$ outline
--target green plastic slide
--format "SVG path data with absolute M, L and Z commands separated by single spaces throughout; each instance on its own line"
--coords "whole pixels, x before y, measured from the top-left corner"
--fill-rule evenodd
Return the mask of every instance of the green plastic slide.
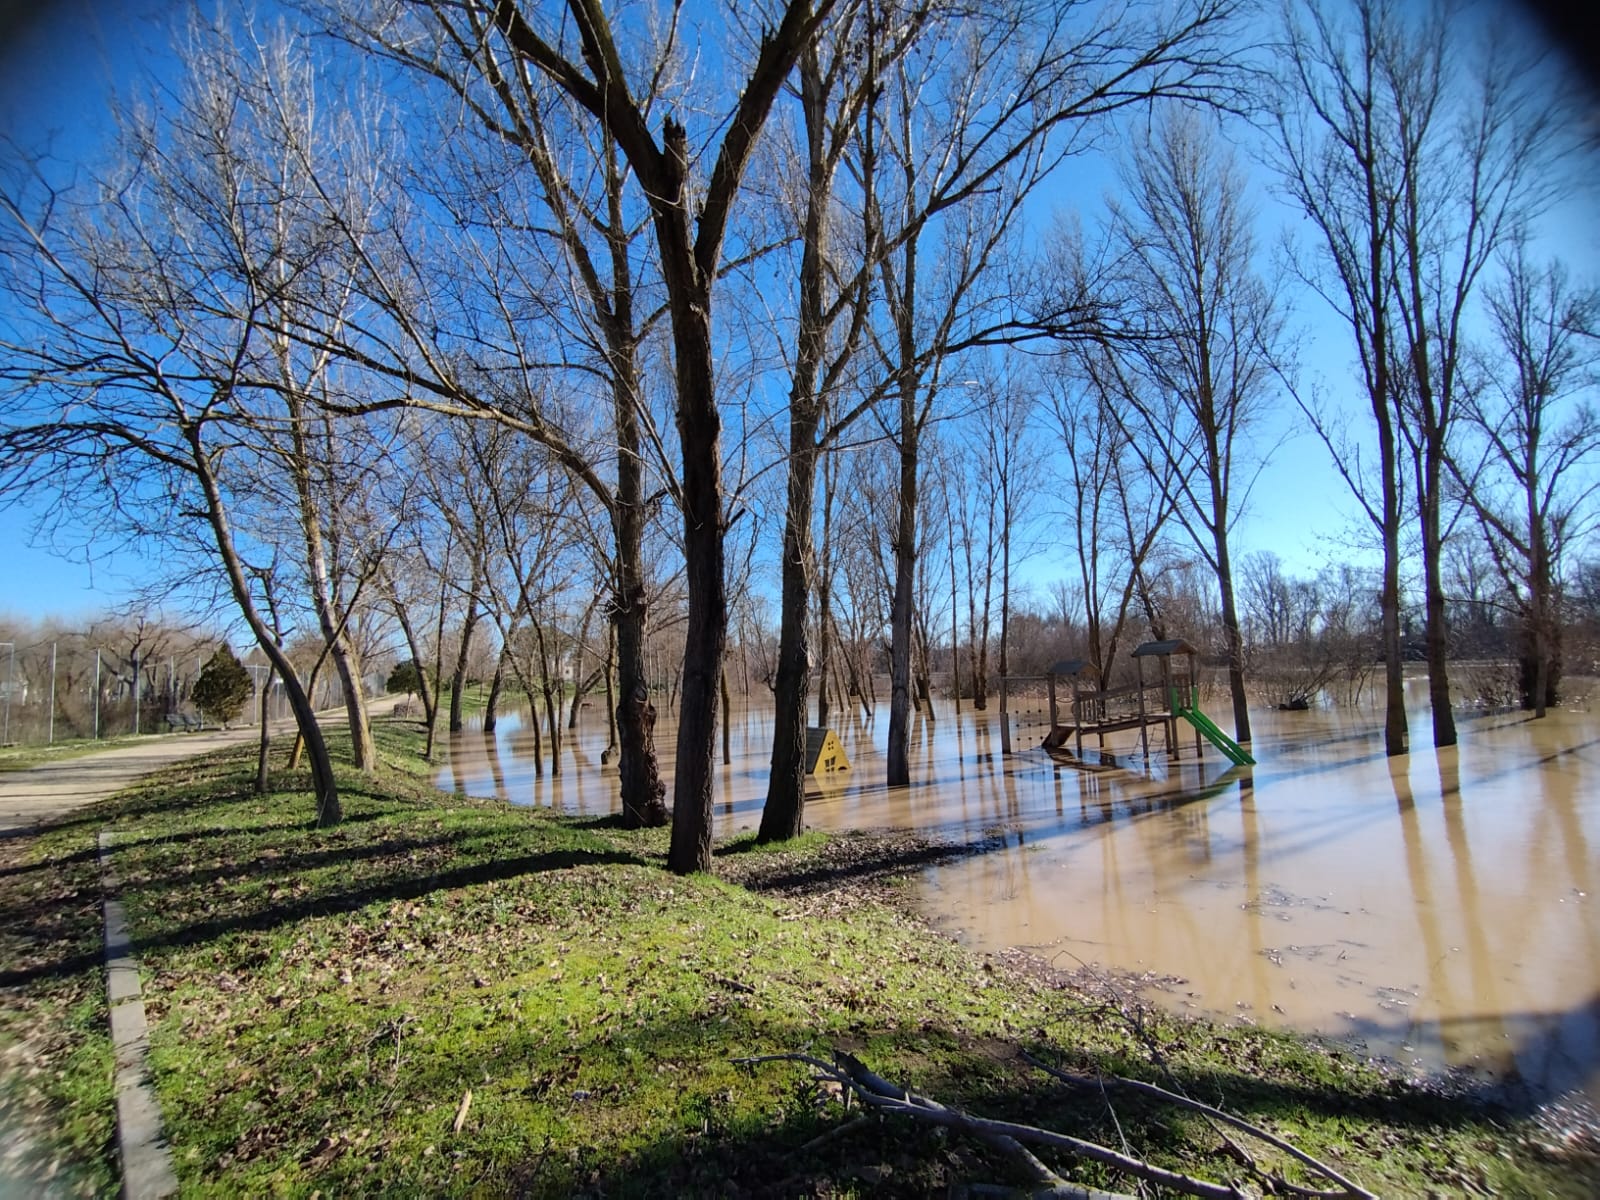
M 1175 709 L 1177 714 L 1185 719 L 1192 725 L 1226 757 L 1236 765 L 1255 765 L 1255 759 L 1232 739 L 1225 734 L 1202 712 L 1191 706 L 1180 706 Z

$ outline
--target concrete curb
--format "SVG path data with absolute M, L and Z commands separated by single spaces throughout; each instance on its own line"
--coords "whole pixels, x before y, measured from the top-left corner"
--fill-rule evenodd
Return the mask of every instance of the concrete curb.
M 178 1187 L 169 1150 L 162 1134 L 160 1110 L 150 1084 L 146 1063 L 148 1028 L 142 997 L 138 964 L 134 959 L 123 906 L 115 897 L 116 881 L 109 868 L 113 835 L 103 829 L 99 834 L 99 856 L 104 894 L 104 930 L 110 1027 L 115 1053 L 115 1088 L 119 1155 L 122 1167 L 122 1194 L 125 1200 L 156 1200 L 173 1195 Z

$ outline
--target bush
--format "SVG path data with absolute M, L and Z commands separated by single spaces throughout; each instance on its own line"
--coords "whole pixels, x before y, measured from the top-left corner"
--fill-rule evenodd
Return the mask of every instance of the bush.
M 396 664 L 386 681 L 385 688 L 387 693 L 411 695 L 421 693 L 421 671 L 414 660 L 405 660 Z
M 224 644 L 205 665 L 191 692 L 191 698 L 202 715 L 223 726 L 238 716 L 253 693 L 252 676 Z

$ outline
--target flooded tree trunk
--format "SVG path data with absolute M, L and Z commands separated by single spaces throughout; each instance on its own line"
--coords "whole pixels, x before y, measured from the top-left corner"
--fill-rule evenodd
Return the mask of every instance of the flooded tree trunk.
M 952 677 L 951 692 L 954 702 L 954 712 L 958 717 L 961 712 L 960 658 L 959 635 L 959 597 L 957 583 L 957 567 L 955 551 L 954 528 L 953 522 L 950 526 L 950 558 L 951 580 L 951 628 L 952 632 L 951 653 L 951 663 Z
M 802 337 L 809 333 L 811 348 L 799 356 L 790 398 L 790 453 L 781 570 L 781 618 L 777 668 L 774 681 L 775 719 L 768 789 L 757 837 L 763 843 L 792 839 L 803 831 L 806 723 L 810 666 L 809 634 L 810 576 L 813 554 L 811 527 L 818 450 L 815 439 L 820 418 L 820 400 L 814 395 L 817 369 L 822 349 L 820 274 L 802 289 Z M 815 309 L 810 318 L 815 327 L 807 325 L 805 314 Z M 808 246 L 807 256 L 817 252 Z
M 817 726 L 828 728 L 830 713 L 830 675 L 833 681 L 834 692 L 844 706 L 848 708 L 848 700 L 837 686 L 839 674 L 838 665 L 834 660 L 834 626 L 831 609 L 833 570 L 832 519 L 835 491 L 836 468 L 832 456 L 826 456 L 822 463 L 822 541 L 814 550 L 818 566 L 819 583 L 816 602 L 818 647 L 817 651 L 818 683 L 817 706 Z
M 1226 514 L 1215 526 L 1216 571 L 1221 603 L 1221 613 L 1228 654 L 1228 678 L 1234 718 L 1235 741 L 1247 746 L 1252 740 L 1243 666 L 1243 644 L 1234 592 L 1232 568 L 1226 529 Z
M 475 568 L 469 595 L 458 648 L 451 676 L 451 698 L 449 716 L 449 732 L 458 734 L 464 728 L 463 713 L 463 696 L 472 642 L 482 611 L 478 605 L 478 591 L 481 581 Z
M 916 385 L 908 373 L 901 383 L 901 407 L 900 493 L 893 547 L 895 572 L 891 609 L 890 719 L 888 734 L 886 781 L 889 786 L 909 786 L 909 745 L 911 702 L 910 672 L 911 662 L 911 611 L 915 558 L 917 471 Z
M 495 669 L 492 676 L 483 716 L 483 733 L 493 733 L 497 728 L 498 706 L 504 682 L 504 672 L 508 645 L 503 645 L 500 653 L 497 657 Z
M 602 764 L 609 762 L 616 752 L 618 743 L 618 734 L 614 684 L 616 651 L 615 650 L 615 626 L 608 626 L 604 680 L 603 679 L 608 728 L 608 743 L 601 757 Z
M 555 693 L 560 681 L 559 665 L 552 663 L 549 653 L 543 624 L 535 619 L 533 623 L 539 656 L 539 676 L 550 740 L 552 777 L 560 776 L 560 731 L 558 715 L 559 705 Z M 533 722 L 537 725 L 538 718 L 535 712 Z
M 1456 745 L 1458 738 L 1451 702 L 1448 665 L 1450 644 L 1447 604 L 1442 577 L 1441 494 L 1442 430 L 1425 418 L 1423 462 L 1422 525 L 1426 631 L 1425 635 L 1429 668 L 1429 685 L 1434 745 L 1440 747 Z
M 535 776 L 543 778 L 543 742 L 539 719 L 537 691 L 531 686 L 531 681 L 524 680 L 524 694 L 530 717 L 529 725 L 533 736 L 534 750 L 533 756 Z

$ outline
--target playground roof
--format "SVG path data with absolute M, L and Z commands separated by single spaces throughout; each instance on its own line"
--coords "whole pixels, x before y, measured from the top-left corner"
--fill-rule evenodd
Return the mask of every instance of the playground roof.
M 1140 645 L 1133 652 L 1133 657 L 1160 656 L 1169 656 L 1173 654 L 1199 654 L 1198 650 L 1183 639 L 1168 639 L 1170 640 L 1148 642 Z
M 1048 671 L 1049 675 L 1074 677 L 1087 673 L 1092 675 L 1097 673 L 1092 663 L 1087 659 L 1079 659 L 1061 660 L 1054 664 Z

